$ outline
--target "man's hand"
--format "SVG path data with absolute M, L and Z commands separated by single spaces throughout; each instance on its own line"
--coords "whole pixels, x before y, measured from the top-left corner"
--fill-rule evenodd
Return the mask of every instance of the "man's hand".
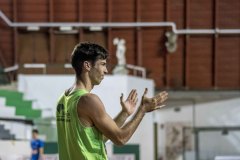
M 141 105 L 145 111 L 146 112 L 150 112 L 154 110 L 159 109 L 165 106 L 164 104 L 163 106 L 163 102 L 168 98 L 168 93 L 166 91 L 162 92 L 161 92 L 157 94 L 152 98 L 150 98 L 146 97 L 146 95 L 148 91 L 148 90 L 146 87 L 144 93 L 142 97 Z
M 122 111 L 127 113 L 129 116 L 133 113 L 134 113 L 136 107 L 137 99 L 137 94 L 136 89 L 133 89 L 129 94 L 127 99 L 124 101 L 123 98 L 123 93 L 120 98 L 120 102 L 122 107 Z

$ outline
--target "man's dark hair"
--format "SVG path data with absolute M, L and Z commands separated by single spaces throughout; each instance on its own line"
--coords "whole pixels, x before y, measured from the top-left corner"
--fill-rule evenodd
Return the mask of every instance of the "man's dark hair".
M 78 76 L 81 74 L 82 70 L 82 66 L 84 61 L 89 61 L 94 65 L 97 60 L 100 59 L 107 59 L 108 55 L 108 53 L 106 49 L 105 49 L 101 46 L 97 44 L 88 42 L 84 42 L 76 45 L 71 56 L 71 61 L 72 67 L 73 67 L 75 71 L 77 76 Z
M 33 128 L 32 133 L 37 133 L 38 135 L 39 131 L 36 129 L 34 129 Z

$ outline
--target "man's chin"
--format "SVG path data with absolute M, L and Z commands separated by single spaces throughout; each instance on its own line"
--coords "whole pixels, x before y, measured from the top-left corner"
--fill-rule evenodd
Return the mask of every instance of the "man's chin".
M 95 85 L 99 85 L 102 81 L 104 78 L 101 79 L 97 81 L 95 81 Z
M 97 84 L 94 85 L 99 85 L 100 84 L 102 80 L 101 80 L 95 83 Z

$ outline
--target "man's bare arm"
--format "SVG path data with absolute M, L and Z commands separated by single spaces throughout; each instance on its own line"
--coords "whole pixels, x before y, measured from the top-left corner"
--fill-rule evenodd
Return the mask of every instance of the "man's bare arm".
M 117 126 L 117 125 L 114 121 L 106 112 L 103 104 L 100 99 L 96 95 L 92 94 L 88 94 L 82 97 L 81 96 L 81 101 L 78 105 L 82 107 L 84 106 L 83 110 L 85 110 L 85 114 L 91 121 L 91 123 L 95 125 L 98 129 L 104 135 L 111 140 L 114 144 L 121 145 L 125 144 L 131 137 L 135 131 L 144 116 L 145 112 L 148 112 L 155 109 L 157 104 L 161 101 L 159 101 L 159 96 L 152 98 L 148 98 L 144 96 L 143 96 L 141 105 L 136 113 L 132 119 L 125 126 L 121 128 Z M 146 94 L 145 92 L 144 95 Z
M 167 92 L 162 92 L 157 94 L 152 98 L 150 98 L 146 97 L 147 92 L 148 92 L 147 88 L 146 88 L 142 97 L 141 105 L 140 106 L 137 113 L 135 115 L 130 122 L 129 122 L 121 129 L 125 130 L 129 130 L 128 136 L 126 137 L 124 137 L 123 142 L 126 143 L 131 137 L 136 130 L 138 126 L 143 118 L 143 117 L 146 112 L 150 112 L 161 108 L 165 106 L 161 104 L 166 100 L 168 95 Z M 143 112 L 144 114 L 142 114 Z
M 124 124 L 126 120 L 129 116 L 128 113 L 122 110 L 114 119 L 114 121 L 119 128 L 121 128 L 123 124 Z M 107 142 L 109 140 L 104 134 L 103 140 L 104 138 L 104 142 Z
M 114 121 L 106 112 L 104 106 L 100 100 L 97 96 L 90 96 L 88 102 L 92 102 L 94 103 L 90 106 L 96 108 L 91 111 L 95 110 L 93 111 L 95 112 L 89 113 L 89 115 L 94 124 L 103 134 L 104 135 L 111 140 L 114 144 L 118 145 L 122 145 L 126 143 L 130 138 L 138 126 L 143 117 L 145 113 L 143 109 L 139 109 L 132 120 L 126 124 L 126 126 L 122 128 L 117 125 Z
M 95 126 L 101 133 L 111 140 L 114 144 L 118 145 L 122 145 L 126 143 L 131 137 L 135 131 L 144 116 L 145 112 L 149 112 L 158 108 L 156 107 L 167 99 L 166 98 L 167 93 L 159 94 L 152 98 L 148 98 L 145 96 L 147 92 L 147 90 L 146 90 L 142 99 L 141 105 L 136 113 L 133 117 L 125 126 L 121 128 L 117 126 L 117 125 L 114 121 L 106 112 L 103 104 L 100 99 L 96 95 L 92 94 L 88 94 L 81 97 L 81 100 L 80 100 L 78 105 L 84 113 L 80 113 L 83 115 L 88 118 L 89 122 Z M 160 97 L 163 95 L 163 98 Z
M 114 120 L 118 126 L 118 127 L 122 127 L 122 126 L 128 117 L 134 113 L 136 107 L 137 99 L 137 93 L 136 89 L 132 89 L 127 98 L 124 102 L 123 97 L 123 93 L 120 98 L 120 103 L 122 107 L 122 109 L 120 113 L 115 117 L 117 118 L 114 118 Z
M 128 130 L 130 129 L 124 130 L 117 126 L 116 122 L 106 113 L 104 106 L 100 99 L 96 95 L 92 94 L 87 94 L 83 96 L 79 99 L 78 106 L 78 116 L 82 118 L 84 117 L 85 124 L 92 125 L 90 126 L 95 126 L 105 137 L 111 140 L 114 144 L 118 145 L 122 145 L 126 142 L 122 141 L 126 138 L 123 137 L 129 137 L 125 135 L 128 134 Z M 141 114 L 144 115 L 144 113 Z
M 143 107 L 141 106 L 140 105 L 137 111 L 131 120 L 122 127 L 121 130 L 125 132 L 124 133 L 121 137 L 121 140 L 122 144 L 125 144 L 131 137 L 136 130 L 143 118 L 145 114 L 145 111 Z
M 114 120 L 118 127 L 122 127 L 122 126 L 125 122 L 126 120 L 129 116 L 127 112 L 123 111 L 121 111 L 114 119 Z
M 123 97 L 123 93 L 120 98 L 120 103 L 122 107 L 122 109 L 120 113 L 114 118 L 114 120 L 117 125 L 117 126 L 121 128 L 125 122 L 128 117 L 132 114 L 134 113 L 136 107 L 137 99 L 137 93 L 136 89 L 132 89 L 127 98 L 124 102 Z M 104 141 L 105 143 L 108 139 L 105 135 L 104 137 Z
M 45 159 L 44 156 L 44 149 L 45 148 L 41 147 L 39 149 L 39 154 L 40 160 L 44 160 Z

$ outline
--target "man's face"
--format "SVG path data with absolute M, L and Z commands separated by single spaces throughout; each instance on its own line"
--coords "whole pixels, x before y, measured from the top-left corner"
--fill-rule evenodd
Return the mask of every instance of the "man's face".
M 32 133 L 32 137 L 33 139 L 37 139 L 38 135 L 37 133 L 33 132 Z
M 92 66 L 89 74 L 93 85 L 97 85 L 100 84 L 103 79 L 104 79 L 104 76 L 107 72 L 108 74 L 108 71 L 106 67 L 106 58 L 105 60 L 101 59 L 97 60 L 93 66 Z

